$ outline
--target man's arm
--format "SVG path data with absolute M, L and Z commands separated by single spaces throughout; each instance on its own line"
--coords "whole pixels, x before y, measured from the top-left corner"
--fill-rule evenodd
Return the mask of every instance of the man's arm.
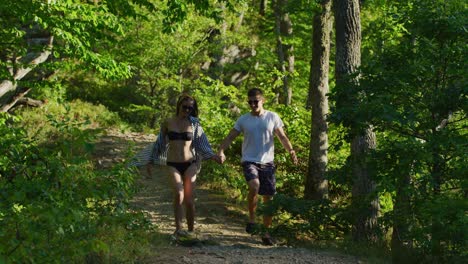
M 226 137 L 221 143 L 219 147 L 218 154 L 221 159 L 222 162 L 226 161 L 225 160 L 224 150 L 227 149 L 237 136 L 240 135 L 240 132 L 233 128 Z
M 275 129 L 275 133 L 276 135 L 279 139 L 284 148 L 288 151 L 291 156 L 293 163 L 297 165 L 298 164 L 298 160 L 295 152 L 289 139 L 285 133 L 282 127 L 279 127 Z

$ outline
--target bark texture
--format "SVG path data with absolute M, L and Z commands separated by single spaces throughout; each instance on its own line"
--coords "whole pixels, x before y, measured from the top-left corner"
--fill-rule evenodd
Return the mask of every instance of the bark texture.
M 378 238 L 376 234 L 378 211 L 379 213 L 379 200 L 376 192 L 376 185 L 372 178 L 367 162 L 367 156 L 371 150 L 376 148 L 376 138 L 375 134 L 369 126 L 362 134 L 355 135 L 351 143 L 351 157 L 353 169 L 353 174 L 354 180 L 352 190 L 352 205 L 355 210 L 355 222 L 353 228 L 353 239 L 357 241 L 361 241 L 376 242 Z
M 288 4 L 288 0 L 276 0 L 275 5 L 276 34 L 277 36 L 277 53 L 278 57 L 279 69 L 282 74 L 282 78 L 283 86 L 281 91 L 279 92 L 280 96 L 280 102 L 286 105 L 291 104 L 292 92 L 289 81 L 289 77 L 294 71 L 294 67 L 295 59 L 293 53 L 294 49 L 293 45 L 285 43 L 285 39 L 292 37 L 293 29 L 291 20 L 289 14 L 286 10 Z
M 312 118 L 308 173 L 306 183 L 304 197 L 308 199 L 323 199 L 328 198 L 328 181 L 325 176 L 328 160 L 328 130 L 327 115 L 329 111 L 329 107 L 327 94 L 329 90 L 328 82 L 329 76 L 330 34 L 332 25 L 331 0 L 324 0 L 321 2 L 322 10 L 314 16 L 313 27 L 313 42 L 310 75 L 309 95 L 312 108 Z
M 353 170 L 352 204 L 355 211 L 355 222 L 353 228 L 353 240 L 375 242 L 377 238 L 375 234 L 375 229 L 377 226 L 377 219 L 379 208 L 379 202 L 377 194 L 375 192 L 375 187 L 367 162 L 367 156 L 370 151 L 376 147 L 376 139 L 375 134 L 369 125 L 366 129 L 351 127 L 352 135 L 353 139 L 351 143 L 351 159 Z M 358 0 L 334 0 L 335 9 L 336 47 L 336 57 L 335 70 L 337 86 L 353 88 L 359 86 L 359 76 L 355 75 L 361 63 L 361 39 L 360 8 Z M 358 97 L 358 90 L 353 96 Z
M 37 36 L 33 33 L 37 33 L 33 29 L 25 35 L 30 45 L 38 48 L 32 50 L 23 57 L 16 57 L 11 54 L 4 54 L 5 58 L 11 66 L 8 66 L 7 70 L 11 74 L 8 79 L 0 81 L 0 112 L 6 112 L 14 107 L 15 103 L 19 102 L 26 93 L 23 91 L 18 91 L 18 81 L 22 80 L 27 75 L 38 65 L 45 62 L 50 56 L 53 45 L 54 36 L 43 36 L 43 33 Z
M 397 187 L 394 207 L 393 212 L 393 227 L 391 243 L 392 261 L 394 263 L 403 263 L 408 262 L 411 258 L 411 254 L 410 250 L 411 246 L 409 241 L 407 240 L 406 235 L 408 231 L 409 224 L 411 220 L 407 217 L 411 215 L 411 204 L 409 190 L 410 192 L 411 177 L 408 173 L 403 175 L 399 175 L 397 179 Z
M 260 0 L 259 9 L 259 14 L 262 16 L 264 16 L 266 12 L 268 1 L 266 0 Z

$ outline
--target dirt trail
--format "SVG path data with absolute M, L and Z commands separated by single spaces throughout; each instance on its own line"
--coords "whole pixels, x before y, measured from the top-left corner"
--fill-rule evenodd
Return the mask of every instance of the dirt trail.
M 262 246 L 259 236 L 251 236 L 244 231 L 246 218 L 245 211 L 227 203 L 225 198 L 220 194 L 203 186 L 197 186 L 196 195 L 196 215 L 195 233 L 197 238 L 202 242 L 190 247 L 171 244 L 170 236 L 174 230 L 172 202 L 172 196 L 168 178 L 164 166 L 156 167 L 148 180 L 145 170 L 141 170 L 141 176 L 138 182 L 141 188 L 132 201 L 133 206 L 147 212 L 160 233 L 163 243 L 153 246 L 154 254 L 145 259 L 143 263 L 198 263 L 202 264 L 221 263 L 252 264 L 275 263 L 363 263 L 354 257 L 333 252 L 317 251 L 285 246 Z M 120 159 L 120 154 L 131 144 L 141 147 L 154 140 L 154 135 L 146 136 L 135 133 L 129 134 L 123 134 L 111 131 L 101 139 L 97 146 L 96 151 L 99 157 L 99 163 L 104 167 L 108 166 Z

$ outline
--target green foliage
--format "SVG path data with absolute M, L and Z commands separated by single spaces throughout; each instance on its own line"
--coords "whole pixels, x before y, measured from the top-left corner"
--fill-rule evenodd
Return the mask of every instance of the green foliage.
M 104 76 L 110 78 L 124 78 L 129 76 L 128 66 L 124 63 L 115 61 L 113 57 L 108 54 L 96 52 L 94 48 L 98 43 L 102 44 L 108 41 L 112 41 L 116 35 L 124 32 L 121 19 L 128 15 L 136 15 L 134 5 L 127 1 L 99 1 L 97 5 L 91 2 L 75 1 L 54 1 L 46 2 L 26 0 L 21 0 L 14 3 L 4 2 L 0 3 L 0 12 L 2 19 L 2 28 L 0 35 L 2 39 L 2 50 L 6 51 L 8 56 L 22 57 L 27 53 L 29 44 L 24 37 L 28 31 L 37 31 L 36 34 L 42 34 L 46 37 L 50 34 L 54 36 L 54 43 L 53 53 L 55 58 L 72 58 L 85 63 Z M 8 79 L 10 75 L 6 68 L 17 67 L 7 60 L 2 60 L 0 75 L 0 79 Z M 147 1 L 140 0 L 136 3 L 149 7 L 153 6 Z M 42 49 L 38 45 L 35 49 Z
M 125 60 L 131 65 L 130 69 L 133 75 L 132 79 L 109 82 L 89 73 L 72 74 L 68 90 L 68 95 L 73 98 L 78 98 L 104 104 L 112 110 L 118 112 L 121 117 L 140 129 L 148 126 L 154 129 L 163 119 L 173 115 L 173 108 L 179 95 L 184 91 L 194 92 L 197 88 L 194 83 L 198 78 L 202 78 L 200 66 L 208 59 L 206 53 L 210 47 L 207 40 L 215 26 L 212 20 L 192 14 L 188 14 L 184 22 L 179 24 L 180 29 L 170 34 L 164 34 L 164 23 L 165 15 L 161 11 L 163 3 L 158 2 L 156 6 L 161 9 L 150 14 L 144 19 L 129 20 L 127 24 L 130 32 L 117 40 L 115 44 L 118 48 L 108 48 L 120 60 Z
M 334 204 L 330 201 L 326 200 L 318 201 L 300 199 L 281 194 L 277 194 L 273 200 L 259 208 L 259 213 L 271 215 L 280 215 L 279 223 L 273 228 L 272 232 L 277 235 L 293 241 L 298 237 L 303 236 L 307 236 L 316 240 L 327 240 L 332 241 L 341 237 L 349 230 L 350 222 L 344 216 L 344 208 L 338 204 Z
M 235 111 L 233 107 L 244 105 L 241 100 L 243 96 L 239 90 L 232 86 L 227 86 L 218 80 L 213 80 L 207 76 L 196 81 L 193 86 L 198 88 L 194 89 L 192 93 L 198 102 L 200 113 L 200 120 L 204 130 L 207 135 L 214 150 L 216 151 L 220 143 L 233 127 L 235 122 L 241 113 Z M 225 153 L 229 161 L 223 165 L 216 164 L 213 162 L 204 162 L 201 181 L 209 184 L 215 188 L 232 190 L 231 195 L 240 200 L 244 199 L 246 194 L 243 190 L 245 189 L 245 180 L 241 173 L 240 163 L 241 151 L 241 140 L 237 139 Z M 205 97 L 206 93 L 216 95 L 211 97 Z
M 304 108 L 308 91 L 311 46 L 312 18 L 319 8 L 317 1 L 289 1 L 287 9 L 293 22 L 293 36 L 282 41 L 294 45 L 295 71 L 292 75 L 293 105 L 286 107 L 276 103 L 282 75 L 277 69 L 275 22 L 271 1 L 265 17 L 258 15 L 258 7 L 246 2 L 218 1 L 123 1 L 53 1 L 24 1 L 0 2 L 0 33 L 2 56 L 19 58 L 40 47 L 30 46 L 24 41 L 32 29 L 55 34 L 53 59 L 38 71 L 57 72 L 48 82 L 23 79 L 19 86 L 35 88 L 30 95 L 49 101 L 40 109 L 20 111 L 22 129 L 11 120 L 3 116 L 1 146 L 9 151 L 0 160 L 0 190 L 6 204 L 0 204 L 1 240 L 10 242 L 0 247 L 1 255 L 14 261 L 26 256 L 44 256 L 44 261 L 60 262 L 86 260 L 90 262 L 104 259 L 110 248 L 122 248 L 118 241 L 130 239 L 128 255 L 112 256 L 107 261 L 125 262 L 141 252 L 147 225 L 143 215 L 126 213 L 125 201 L 133 191 L 132 177 L 126 168 L 117 168 L 112 172 L 96 172 L 87 158 L 98 129 L 116 125 L 127 128 L 122 119 L 138 130 L 155 129 L 160 121 L 173 114 L 177 96 L 183 92 L 190 92 L 199 101 L 201 122 L 215 150 L 240 115 L 249 111 L 245 99 L 248 88 L 257 87 L 264 89 L 267 99 L 266 108 L 279 113 L 300 160 L 300 165 L 292 165 L 289 156 L 277 142 L 276 155 L 278 196 L 260 211 L 277 214 L 280 223 L 274 232 L 284 237 L 334 241 L 346 240 L 353 220 L 348 206 L 351 199 L 352 173 L 348 162 L 350 137 L 356 128 L 372 124 L 378 136 L 378 147 L 368 158 L 381 200 L 380 235 L 384 240 L 399 219 L 407 220 L 407 232 L 399 235 L 417 255 L 418 261 L 461 262 L 466 255 L 466 236 L 462 231 L 466 225 L 466 126 L 466 4 L 460 0 L 362 1 L 362 67 L 359 72 L 360 84 L 354 87 L 335 87 L 330 78 L 332 112 L 330 117 L 327 177 L 329 181 L 329 201 L 315 202 L 302 200 L 303 184 L 307 169 L 311 119 L 309 110 Z M 227 190 L 237 200 L 245 200 L 246 186 L 240 167 L 241 141 L 240 136 L 226 152 L 228 159 L 223 166 L 210 161 L 204 163 L 200 181 Z M 212 67 L 228 48 L 234 46 L 248 53 L 248 57 Z M 0 77 L 9 78 L 12 60 L 1 60 Z M 236 87 L 229 85 L 232 72 L 245 74 L 246 79 Z M 408 212 L 394 209 L 401 194 L 408 198 Z M 53 247 L 59 243 L 67 245 L 61 250 Z M 329 68 L 333 71 L 333 49 Z
M 163 22 L 164 26 L 164 33 L 175 32 L 180 24 L 186 20 L 192 10 L 204 16 L 209 17 L 219 22 L 222 20 L 223 7 L 227 7 L 232 10 L 235 6 L 228 0 L 219 0 L 215 1 L 203 0 L 185 0 L 181 1 L 167 1 L 167 7 L 164 11 L 164 18 Z M 242 3 L 244 1 L 236 1 L 236 4 Z
M 359 127 L 370 122 L 379 133 L 379 147 L 369 162 L 377 174 L 378 189 L 385 196 L 391 195 L 394 201 L 405 196 L 410 209 L 403 216 L 388 208 L 383 223 L 389 229 L 391 222 L 400 218 L 411 219 L 406 226 L 408 233 L 401 234 L 403 241 L 411 241 L 412 249 L 421 255 L 436 261 L 457 261 L 466 251 L 466 237 L 455 235 L 454 230 L 462 230 L 466 219 L 466 204 L 459 203 L 467 189 L 465 183 L 467 152 L 466 143 L 466 104 L 466 60 L 466 32 L 462 21 L 467 21 L 464 1 L 427 1 L 420 0 L 401 3 L 387 3 L 377 8 L 377 13 L 384 17 L 374 16 L 367 30 L 369 38 L 366 43 L 364 56 L 370 56 L 364 62 L 360 73 L 362 77 L 359 86 L 336 91 L 334 99 L 342 100 L 352 93 L 360 94 L 358 100 L 350 101 L 336 107 L 332 115 L 335 122 Z M 453 228 L 441 228 L 449 225 Z
M 3 242 L 0 247 L 0 256 L 8 262 L 33 262 L 46 263 L 81 262 L 93 256 L 111 256 L 122 261 L 132 259 L 139 250 L 146 242 L 142 239 L 132 240 L 131 250 L 135 254 L 123 255 L 109 251 L 111 247 L 119 245 L 118 237 L 124 238 L 146 232 L 150 226 L 142 213 L 129 213 L 127 209 L 128 201 L 134 191 L 134 172 L 118 164 L 110 171 L 95 171 L 88 155 L 88 147 L 94 133 L 84 132 L 78 128 L 84 124 L 74 119 L 49 117 L 49 122 L 58 132 L 53 145 L 49 143 L 47 147 L 39 144 L 35 137 L 28 137 L 26 131 L 18 125 L 18 118 L 11 118 L 4 114 L 0 118 L 0 131 L 4 135 L 0 140 L 0 147 L 6 151 L 0 156 L 0 193 L 2 202 L 0 206 L 0 238 Z M 120 229 L 127 230 L 123 234 L 114 231 Z
M 119 125 L 123 127 L 125 126 L 116 114 L 109 111 L 102 105 L 94 105 L 78 100 L 68 103 L 60 103 L 53 101 L 48 101 L 43 107 L 36 109 L 27 109 L 19 113 L 21 120 L 21 124 L 27 133 L 28 138 L 34 138 L 40 144 L 45 144 L 49 143 L 54 144 L 57 140 L 65 135 L 75 135 L 79 137 L 84 137 L 79 132 L 87 133 L 86 137 L 94 135 L 90 132 L 86 132 L 86 130 L 95 130 L 96 134 L 101 129 Z M 56 123 L 61 122 L 61 127 Z M 60 120 L 53 120 L 57 118 L 58 116 Z M 67 132 L 77 132 L 71 134 Z M 72 141 L 77 140 L 68 138 Z
M 266 108 L 279 114 L 282 119 L 285 126 L 284 129 L 290 140 L 296 152 L 300 162 L 299 165 L 294 165 L 291 160 L 290 154 L 283 148 L 278 139 L 275 143 L 276 147 L 275 149 L 275 163 L 277 167 L 276 177 L 277 177 L 278 192 L 288 195 L 299 197 L 303 196 L 304 186 L 304 177 L 307 173 L 307 167 L 309 151 L 310 129 L 310 119 L 311 121 L 310 111 L 303 108 L 292 106 L 276 105 L 266 104 Z

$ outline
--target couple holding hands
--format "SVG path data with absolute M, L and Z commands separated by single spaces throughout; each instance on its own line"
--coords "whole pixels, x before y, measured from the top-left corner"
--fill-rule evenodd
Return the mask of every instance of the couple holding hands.
M 176 115 L 164 121 L 156 142 L 151 152 L 151 158 L 147 167 L 149 175 L 151 175 L 151 163 L 165 161 L 171 178 L 174 197 L 175 230 L 174 237 L 188 234 L 182 230 L 183 206 L 185 206 L 185 211 L 188 233 L 193 232 L 195 215 L 194 192 L 196 177 L 200 167 L 199 161 L 211 159 L 221 164 L 226 160 L 224 152 L 238 135 L 243 134 L 242 153 L 242 163 L 243 173 L 249 188 L 248 199 L 249 220 L 246 226 L 246 232 L 253 233 L 255 229 L 255 212 L 257 205 L 258 194 L 262 196 L 264 202 L 271 200 L 276 191 L 275 183 L 274 148 L 274 136 L 276 135 L 284 147 L 290 154 L 294 164 L 298 163 L 297 157 L 290 142 L 283 129 L 283 122 L 277 114 L 263 108 L 265 99 L 261 90 L 257 88 L 248 90 L 248 102 L 251 111 L 241 116 L 236 122 L 233 128 L 221 143 L 217 154 L 213 151 L 207 138 L 199 122 L 197 101 L 192 97 L 185 94 L 179 97 L 176 108 Z M 275 244 L 267 232 L 262 238 L 262 243 L 269 246 Z M 266 228 L 270 227 L 272 222 L 272 216 L 263 215 L 263 223 Z

